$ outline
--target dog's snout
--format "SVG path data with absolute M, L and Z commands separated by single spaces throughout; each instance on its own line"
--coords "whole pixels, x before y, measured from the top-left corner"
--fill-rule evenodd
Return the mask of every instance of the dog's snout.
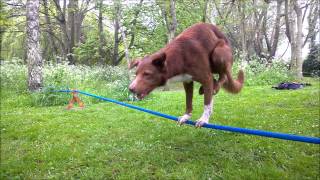
M 133 93 L 134 93 L 134 89 L 131 87 L 129 87 L 129 91 Z
M 132 82 L 129 87 L 129 91 L 133 93 L 135 93 L 135 91 L 134 84 Z
M 134 81 L 133 80 L 129 86 L 129 91 L 133 93 L 136 93 L 136 78 Z

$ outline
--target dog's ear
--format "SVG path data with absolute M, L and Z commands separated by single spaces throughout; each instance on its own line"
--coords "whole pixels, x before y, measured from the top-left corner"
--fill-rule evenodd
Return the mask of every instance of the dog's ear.
M 224 40 L 220 39 L 218 39 L 215 43 L 212 51 L 210 56 L 217 56 L 217 52 L 224 51 L 220 49 L 223 48 L 225 45 L 226 44 Z
M 132 61 L 129 65 L 129 69 L 131 69 L 139 65 L 140 61 L 140 59 L 139 59 Z
M 216 43 L 215 44 L 214 50 L 216 47 L 222 47 L 226 44 L 224 40 L 220 39 L 218 39 Z
M 152 60 L 152 64 L 158 68 L 162 70 L 163 69 L 165 65 L 166 55 L 164 52 L 160 52 L 162 53 L 157 54 L 155 58 Z

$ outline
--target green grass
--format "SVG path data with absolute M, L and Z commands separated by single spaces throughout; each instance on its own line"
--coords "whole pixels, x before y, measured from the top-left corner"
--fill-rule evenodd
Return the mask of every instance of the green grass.
M 206 129 L 198 129 L 188 126 L 179 127 L 174 122 L 144 113 L 108 103 L 87 104 L 84 110 L 65 111 L 65 106 L 32 107 L 31 96 L 27 94 L 15 94 L 2 88 L 1 102 L 1 179 L 122 179 L 275 179 L 320 179 L 319 170 L 320 150 L 318 145 L 274 139 Z M 320 136 L 319 127 L 319 82 L 314 82 L 313 86 L 293 91 L 276 91 L 267 86 L 247 87 L 238 95 L 231 95 L 221 91 L 215 98 L 214 117 L 210 118 L 211 123 L 310 136 Z M 156 92 L 148 99 L 133 104 L 172 115 L 179 116 L 184 112 L 185 103 L 184 91 L 178 90 L 166 92 Z M 199 118 L 202 111 L 203 97 L 196 95 L 194 99 L 194 108 L 193 119 Z

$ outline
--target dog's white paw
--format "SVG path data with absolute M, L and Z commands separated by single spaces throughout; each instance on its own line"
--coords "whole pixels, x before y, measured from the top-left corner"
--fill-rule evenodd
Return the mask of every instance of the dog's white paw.
M 195 126 L 197 127 L 201 127 L 209 122 L 209 118 L 203 117 L 201 117 L 201 118 L 197 120 Z
M 209 119 L 212 113 L 212 101 L 209 105 L 205 105 L 204 107 L 204 111 L 201 117 L 199 118 L 201 119 L 198 119 L 195 125 L 197 127 L 201 127 L 205 124 L 209 122 Z
M 184 114 L 184 115 L 178 118 L 178 124 L 181 125 L 185 123 L 185 122 L 191 118 L 191 114 Z
M 214 88 L 213 93 L 214 96 L 215 94 L 216 96 L 217 92 Z

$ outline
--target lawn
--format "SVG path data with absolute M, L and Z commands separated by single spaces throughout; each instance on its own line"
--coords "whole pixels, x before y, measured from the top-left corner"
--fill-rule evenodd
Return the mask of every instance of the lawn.
M 311 144 L 205 129 L 199 129 L 189 126 L 177 126 L 175 122 L 109 103 L 102 102 L 93 104 L 86 104 L 85 110 L 76 110 L 66 111 L 64 106 L 32 107 L 30 101 L 30 94 L 16 94 L 2 88 L 1 102 L 1 179 L 122 179 L 319 179 L 320 146 Z M 239 95 L 231 95 L 221 91 L 215 98 L 214 115 L 209 122 L 217 124 L 319 137 L 319 105 L 319 82 L 314 82 L 312 86 L 300 90 L 288 91 L 280 91 L 272 89 L 268 86 L 257 86 L 245 87 Z M 164 92 L 158 90 L 145 100 L 130 103 L 150 109 L 177 116 L 182 115 L 185 106 L 183 90 L 176 90 Z M 196 95 L 194 99 L 194 111 L 192 119 L 196 119 L 200 117 L 202 110 L 203 97 Z

